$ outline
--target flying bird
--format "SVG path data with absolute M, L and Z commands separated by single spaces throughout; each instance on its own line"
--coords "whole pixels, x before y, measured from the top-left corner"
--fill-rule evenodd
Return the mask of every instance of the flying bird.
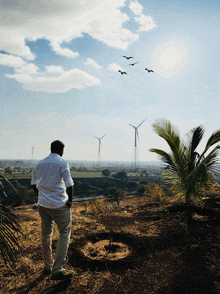
M 137 63 L 128 64 L 132 66 L 140 62 L 135 62 Z
M 149 74 L 149 72 L 153 72 L 154 74 L 154 71 L 152 70 L 150 70 L 146 68 L 144 69 L 148 71 Z
M 127 74 L 127 73 L 120 70 L 117 71 L 120 72 L 123 76 L 123 74 Z
M 135 58 L 133 57 L 122 56 L 128 60 L 132 58 Z

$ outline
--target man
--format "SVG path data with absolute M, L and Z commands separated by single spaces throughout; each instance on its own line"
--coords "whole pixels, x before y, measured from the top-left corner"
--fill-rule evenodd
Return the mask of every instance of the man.
M 51 151 L 50 155 L 39 162 L 34 169 L 32 176 L 31 184 L 38 197 L 38 201 L 39 213 L 41 217 L 42 231 L 41 237 L 42 243 L 43 254 L 45 266 L 44 270 L 46 274 L 52 273 L 51 279 L 56 280 L 62 280 L 70 277 L 72 274 L 63 268 L 63 264 L 65 263 L 70 238 L 72 221 L 71 207 L 73 194 L 73 187 L 74 183 L 71 177 L 68 163 L 62 158 L 65 144 L 58 140 L 51 143 Z M 59 231 L 59 238 L 56 253 L 56 258 L 53 262 L 52 251 L 52 244 L 53 222 L 55 222 Z

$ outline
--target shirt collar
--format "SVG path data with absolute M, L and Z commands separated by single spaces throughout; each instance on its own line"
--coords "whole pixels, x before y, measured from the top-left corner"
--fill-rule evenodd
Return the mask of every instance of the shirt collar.
M 50 153 L 49 157 L 50 156 L 55 157 L 61 157 L 59 154 L 55 153 Z

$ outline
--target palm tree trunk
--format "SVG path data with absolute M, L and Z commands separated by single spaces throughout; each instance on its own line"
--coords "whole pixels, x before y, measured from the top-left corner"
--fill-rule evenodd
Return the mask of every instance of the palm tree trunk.
M 185 201 L 186 199 L 186 217 L 187 223 L 189 226 L 192 222 L 191 208 L 190 203 L 191 205 L 191 194 L 190 192 L 186 192 Z

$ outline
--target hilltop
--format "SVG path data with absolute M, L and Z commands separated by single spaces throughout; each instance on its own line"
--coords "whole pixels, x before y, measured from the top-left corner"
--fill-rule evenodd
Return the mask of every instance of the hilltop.
M 0 288 L 6 293 L 54 293 L 116 293 L 183 294 L 220 293 L 220 268 L 219 264 L 220 252 L 220 213 L 218 200 L 207 205 L 192 206 L 193 222 L 189 225 L 185 219 L 185 204 L 176 202 L 162 203 L 153 203 L 145 197 L 126 197 L 121 203 L 121 209 L 117 211 L 107 211 L 93 215 L 86 210 L 85 204 L 81 203 L 74 204 L 72 211 L 74 215 L 71 238 L 66 268 L 73 270 L 76 274 L 67 282 L 52 281 L 42 274 L 43 266 L 40 239 L 40 218 L 37 210 L 33 210 L 31 205 L 18 207 L 14 211 L 18 215 L 24 236 L 20 240 L 21 247 L 12 270 L 8 269 L 1 262 L 0 269 L 1 275 Z M 53 248 L 55 251 L 58 235 L 57 229 L 55 227 L 53 239 Z M 101 207 L 101 200 L 98 206 Z

